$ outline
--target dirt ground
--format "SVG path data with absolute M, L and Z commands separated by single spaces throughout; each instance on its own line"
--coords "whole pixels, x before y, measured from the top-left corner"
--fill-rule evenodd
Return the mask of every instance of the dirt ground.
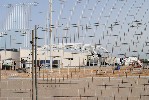
M 105 67 L 101 67 L 95 66 L 97 67 L 82 67 L 60 68 L 54 68 L 51 73 L 51 69 L 41 69 L 40 72 L 38 68 L 37 71 L 37 77 L 40 78 L 48 78 L 52 77 L 59 78 L 76 78 L 80 77 L 78 78 L 89 77 L 117 77 L 126 76 L 124 77 L 131 76 L 149 76 L 149 69 L 137 68 L 131 68 L 131 66 L 123 66 L 119 69 L 121 70 L 114 70 L 114 67 L 113 66 Z M 17 71 L 11 70 L 1 70 L 1 79 L 5 79 L 14 77 L 25 78 L 31 78 L 32 76 L 32 74 L 31 74 L 29 69 L 28 68 L 26 73 L 18 73 Z
M 112 70 L 115 68 L 111 67 L 81 67 L 54 69 L 53 69 L 52 73 L 50 69 L 43 69 L 39 72 L 37 68 L 37 85 L 38 93 L 37 91 L 38 99 L 39 100 L 149 100 L 149 69 L 130 69 L 130 67 L 125 66 L 118 70 Z M 10 71 L 2 70 L 1 72 L 0 93 L 0 100 L 32 100 L 32 90 L 34 86 L 32 86 L 32 74 L 28 73 L 19 73 L 16 71 Z M 35 87 L 34 89 L 34 97 L 35 95 Z M 28 72 L 30 72 L 29 69 Z

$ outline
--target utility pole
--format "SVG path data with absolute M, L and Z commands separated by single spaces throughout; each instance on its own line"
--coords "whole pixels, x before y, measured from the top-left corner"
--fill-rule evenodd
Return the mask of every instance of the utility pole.
M 32 100 L 34 100 L 34 30 L 32 30 L 32 41 L 29 42 L 32 44 Z
M 36 100 L 38 100 L 38 94 L 37 81 L 37 38 L 38 40 L 37 33 L 37 26 L 35 24 L 35 88 L 36 92 L 35 90 Z

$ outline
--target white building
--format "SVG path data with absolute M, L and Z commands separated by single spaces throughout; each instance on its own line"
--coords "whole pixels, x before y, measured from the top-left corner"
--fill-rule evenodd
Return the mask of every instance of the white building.
M 75 43 L 77 44 L 71 43 L 72 44 L 68 43 L 70 44 L 64 44 L 52 45 L 53 49 L 50 54 L 50 51 L 48 45 L 44 45 L 43 47 L 39 48 L 37 48 L 37 64 L 38 66 L 42 64 L 46 64 L 50 65 L 50 58 L 52 57 L 53 64 L 57 64 L 57 67 L 62 67 L 73 66 L 86 66 L 89 62 L 94 65 L 95 63 L 97 66 L 97 62 L 98 64 L 102 61 L 101 60 L 97 55 L 101 54 L 99 52 L 100 50 L 104 51 L 103 50 L 107 52 L 107 50 L 102 47 L 98 46 L 94 46 L 90 44 L 85 44 Z M 16 62 L 16 68 L 29 67 L 33 66 L 32 65 L 32 50 L 30 49 L 21 49 L 21 47 L 18 51 L 16 49 L 14 53 L 14 50 L 2 50 L 0 51 L 1 57 L 1 61 L 3 62 L 8 59 Z M 90 59 L 88 58 L 89 56 L 90 58 Z M 13 62 L 12 65 L 13 67 Z
M 52 59 L 53 61 L 57 60 L 59 64 L 58 65 L 59 67 L 74 66 L 85 66 L 87 62 L 87 57 L 85 53 L 79 53 L 65 52 L 62 50 L 53 50 L 52 53 Z M 11 60 L 12 62 L 15 61 L 16 63 L 16 68 L 23 67 L 23 63 L 25 63 L 25 67 L 31 67 L 32 63 L 31 65 L 32 59 L 32 55 L 31 50 L 23 49 L 18 49 L 20 50 L 13 52 L 15 51 L 10 51 L 4 50 L 0 51 L 1 58 L 1 62 L 4 63 L 5 63 L 6 60 Z M 37 60 L 38 64 L 36 65 L 40 65 L 41 62 L 46 61 L 48 64 L 50 61 L 50 51 L 42 50 L 38 49 L 37 52 Z M 25 60 L 23 61 L 25 62 L 21 63 L 21 59 Z M 13 62 L 12 65 L 13 67 Z

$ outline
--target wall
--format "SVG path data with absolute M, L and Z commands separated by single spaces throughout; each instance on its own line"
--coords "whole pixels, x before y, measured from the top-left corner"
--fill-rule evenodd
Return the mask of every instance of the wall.
M 55 60 L 59 60 L 60 62 L 60 67 L 75 66 L 82 66 L 86 65 L 87 61 L 87 57 L 85 53 L 79 53 L 73 54 L 70 52 L 63 52 L 63 50 L 54 50 L 53 52 L 52 50 L 52 55 L 51 55 L 54 61 Z M 23 49 L 19 49 L 19 51 L 18 52 L 6 51 L 6 54 L 5 51 L 1 51 L 0 53 L 1 53 L 2 60 L 12 58 L 15 62 L 16 60 L 16 68 L 21 68 L 22 64 L 21 66 L 21 58 L 28 61 L 25 63 L 31 63 L 32 59 L 31 50 Z M 43 51 L 39 50 L 41 51 L 38 50 L 37 55 L 38 53 L 37 57 L 37 60 L 50 60 L 50 51 L 46 52 L 48 51 Z M 72 58 L 74 59 L 70 61 L 69 59 L 68 61 L 68 58 Z M 27 64 L 26 66 L 28 66 Z M 31 64 L 30 65 L 31 67 Z

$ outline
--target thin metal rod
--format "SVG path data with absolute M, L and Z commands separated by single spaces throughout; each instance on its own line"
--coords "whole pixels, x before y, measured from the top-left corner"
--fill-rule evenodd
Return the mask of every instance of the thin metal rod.
M 1 72 L 2 64 L 1 57 L 1 53 L 0 56 L 0 85 L 1 83 Z M 1 87 L 0 89 L 0 99 L 1 97 Z
M 34 100 L 34 30 L 32 30 L 32 100 Z
M 2 64 L 1 57 L 1 53 L 0 56 L 0 84 L 1 82 L 1 72 Z
M 50 63 L 51 73 L 52 71 L 52 50 L 53 52 L 52 48 L 53 50 L 52 43 L 52 27 L 51 29 L 52 21 L 52 0 L 49 0 L 49 5 L 50 3 L 49 7 L 50 5 L 50 11 L 49 15 L 50 19 L 50 23 L 49 28 L 50 28 L 49 32 L 50 36 Z
M 35 88 L 36 92 L 35 90 L 36 100 L 38 100 L 38 94 L 37 81 L 37 38 L 38 40 L 37 33 L 37 26 L 35 24 Z

